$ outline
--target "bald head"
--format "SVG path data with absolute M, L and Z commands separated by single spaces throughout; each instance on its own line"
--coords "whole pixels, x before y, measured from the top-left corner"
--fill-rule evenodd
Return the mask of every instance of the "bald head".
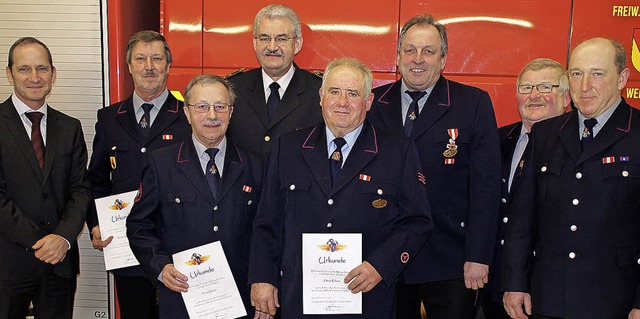
M 595 118 L 613 106 L 620 96 L 621 91 L 626 84 L 629 76 L 629 71 L 625 66 L 625 54 L 624 49 L 618 41 L 612 39 L 598 38 L 592 38 L 581 43 L 574 48 L 571 53 L 568 66 L 571 97 L 575 105 L 582 114 L 588 118 Z

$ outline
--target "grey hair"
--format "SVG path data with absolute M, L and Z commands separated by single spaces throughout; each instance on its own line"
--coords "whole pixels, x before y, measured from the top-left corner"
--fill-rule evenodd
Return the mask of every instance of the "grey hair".
M 184 92 L 185 105 L 189 101 L 191 89 L 198 84 L 202 85 L 207 84 L 211 84 L 220 83 L 228 90 L 230 99 L 230 104 L 233 105 L 235 101 L 236 97 L 235 92 L 232 85 L 228 81 L 221 77 L 217 75 L 211 74 L 201 74 L 194 77 L 187 85 Z
M 448 45 L 447 32 L 445 26 L 440 23 L 434 19 L 432 15 L 428 14 L 424 14 L 422 15 L 414 16 L 404 24 L 400 32 L 399 39 L 398 37 L 397 51 L 399 54 L 406 33 L 411 27 L 416 26 L 425 27 L 430 25 L 436 28 L 439 34 L 441 42 L 441 57 L 445 57 L 448 52 Z
M 337 67 L 344 66 L 349 67 L 357 71 L 363 76 L 364 80 L 364 93 L 367 97 L 371 92 L 373 80 L 373 76 L 371 70 L 362 62 L 354 58 L 346 57 L 342 58 L 339 58 L 332 61 L 328 64 L 325 70 L 324 74 L 322 78 L 322 86 L 321 88 L 324 93 L 325 87 L 326 82 L 329 77 L 330 73 Z
M 302 37 L 300 20 L 298 16 L 294 10 L 289 7 L 285 5 L 279 4 L 271 4 L 264 7 L 256 14 L 254 21 L 253 32 L 253 37 L 257 36 L 257 32 L 258 26 L 261 20 L 265 17 L 269 19 L 281 18 L 285 18 L 289 20 L 293 26 L 294 37 L 298 38 Z
M 531 61 L 522 69 L 517 79 L 516 86 L 519 86 L 521 83 L 521 79 L 525 72 L 530 71 L 538 71 L 546 69 L 550 69 L 554 70 L 558 81 L 559 87 L 559 93 L 565 93 L 569 89 L 569 85 L 568 76 L 566 68 L 562 66 L 559 62 L 546 58 L 539 58 Z

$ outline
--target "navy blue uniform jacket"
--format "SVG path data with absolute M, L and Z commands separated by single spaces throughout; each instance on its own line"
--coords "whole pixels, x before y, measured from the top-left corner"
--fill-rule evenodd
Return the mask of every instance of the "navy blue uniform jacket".
M 21 120 L 10 98 L 0 105 L 0 281 L 33 279 L 37 280 L 46 269 L 51 269 L 58 277 L 69 278 L 75 277 L 79 272 L 79 257 L 76 239 L 82 229 L 89 200 L 89 186 L 86 173 L 87 152 L 80 121 L 47 106 L 47 129 L 44 172 L 40 169 L 33 147 Z M 72 245 L 63 261 L 52 266 L 37 259 L 31 247 L 40 239 L 49 234 L 61 235 Z
M 640 121 L 640 111 L 632 108 L 623 100 L 589 146 L 581 152 L 577 110 L 533 125 L 523 172 L 511 206 L 504 251 L 501 287 L 506 291 L 531 292 L 534 312 L 546 315 L 570 318 L 626 318 L 633 307 L 640 308 L 639 282 L 640 278 Z
M 409 284 L 432 282 L 463 277 L 463 264 L 468 261 L 490 265 L 496 239 L 500 189 L 500 150 L 497 126 L 490 98 L 485 91 L 448 80 L 441 76 L 434 87 L 414 125 L 410 138 L 416 145 L 426 180 L 426 187 L 435 227 L 433 234 L 425 246 L 404 273 L 404 281 Z M 401 84 L 401 80 L 373 89 L 375 97 L 372 107 L 367 116 L 373 125 L 404 135 L 401 108 Z M 453 163 L 447 164 L 443 154 L 451 137 L 448 133 L 448 129 L 458 129 L 457 153 L 453 158 Z
M 432 226 L 424 185 L 419 180 L 420 169 L 415 146 L 409 141 L 381 131 L 366 122 L 342 169 L 335 186 L 331 187 L 331 182 L 325 130 L 324 124 L 284 135 L 276 144 L 272 153 L 263 195 L 255 221 L 250 263 L 249 283 L 269 282 L 279 288 L 282 318 L 302 318 L 302 233 L 362 233 L 363 261 L 368 261 L 379 273 L 383 279 L 374 289 L 363 295 L 363 318 L 392 318 L 394 313 L 395 283 L 397 278 L 427 239 Z M 321 315 L 304 317 L 329 318 L 352 318 L 352 315 L 336 316 Z M 386 200 L 387 206 L 375 208 L 373 202 L 379 199 Z
M 222 180 L 222 185 L 219 191 L 218 199 L 214 201 L 198 158 L 191 137 L 180 144 L 157 150 L 152 153 L 144 169 L 139 197 L 127 219 L 127 234 L 132 249 L 147 277 L 151 279 L 154 285 L 160 288 L 160 318 L 188 318 L 181 295 L 168 289 L 157 279 L 165 265 L 172 263 L 172 254 L 188 249 L 217 241 L 221 242 L 248 314 L 249 319 L 253 317 L 253 309 L 250 304 L 247 280 L 251 227 L 260 196 L 265 169 L 264 162 L 259 155 L 239 149 L 228 138 Z
M 131 191 L 139 188 L 143 166 L 147 158 L 147 154 L 153 150 L 175 144 L 191 137 L 191 128 L 186 119 L 183 109 L 183 104 L 170 93 L 152 124 L 151 129 L 147 137 L 143 138 L 136 120 L 131 97 L 98 111 L 93 144 L 93 151 L 89 167 L 89 179 L 91 183 L 91 191 L 93 199 Z M 89 231 L 98 224 L 94 201 L 92 201 L 87 217 L 87 224 Z M 142 272 L 138 266 L 114 270 L 118 275 L 129 276 L 143 276 Z
M 272 119 L 268 119 L 262 76 L 262 69 L 258 68 L 233 76 L 228 79 L 233 85 L 237 98 L 235 102 L 234 109 L 227 135 L 241 147 L 268 155 L 276 138 L 284 133 L 312 126 L 322 122 L 321 109 L 319 102 L 319 89 L 321 85 L 321 79 L 317 76 L 294 65 L 295 71 L 292 79 L 284 94 Z
M 490 266 L 489 281 L 484 289 L 488 292 L 491 301 L 498 302 L 502 302 L 503 293 L 499 291 L 499 284 L 501 268 L 501 260 L 504 242 L 506 225 L 509 223 L 509 215 L 508 211 L 511 203 L 514 191 L 517 186 L 517 182 L 521 174 L 520 170 L 518 174 L 515 174 L 512 183 L 511 192 L 509 192 L 508 185 L 508 181 L 510 176 L 511 162 L 520 134 L 522 127 L 522 121 L 504 126 L 499 129 L 502 164 L 501 176 L 502 176 L 500 213 L 500 217 L 498 223 L 498 238 L 495 248 L 493 261 Z

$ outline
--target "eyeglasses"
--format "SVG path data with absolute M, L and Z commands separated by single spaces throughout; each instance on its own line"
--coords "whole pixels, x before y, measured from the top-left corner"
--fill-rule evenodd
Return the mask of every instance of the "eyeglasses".
M 294 39 L 297 37 L 278 36 L 274 38 L 273 38 L 269 36 L 263 35 L 261 36 L 255 36 L 254 39 L 255 39 L 259 42 L 264 45 L 270 44 L 274 39 L 276 43 L 278 45 L 279 45 L 287 43 L 290 39 Z
M 542 83 L 544 84 L 530 85 L 519 85 L 518 88 L 518 93 L 523 94 L 527 94 L 531 93 L 534 87 L 536 88 L 539 93 L 551 93 L 554 87 L 559 87 L 559 85 L 546 84 Z
M 229 104 L 221 103 L 212 104 L 204 103 L 199 103 L 195 104 L 187 104 L 188 106 L 192 106 L 197 113 L 205 113 L 209 112 L 209 111 L 212 107 L 216 113 L 227 113 L 233 106 Z

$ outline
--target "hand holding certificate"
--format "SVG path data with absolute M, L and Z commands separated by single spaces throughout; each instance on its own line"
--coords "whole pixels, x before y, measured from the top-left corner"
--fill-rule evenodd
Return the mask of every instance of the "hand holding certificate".
M 181 292 L 190 319 L 200 318 L 207 319 L 211 318 L 230 319 L 246 316 L 246 311 L 221 244 L 218 240 L 217 242 L 212 243 L 186 250 L 173 255 L 174 267 L 180 272 L 188 277 L 188 292 Z
M 102 238 L 108 238 L 113 235 L 111 243 L 104 248 L 105 269 L 108 270 L 140 265 L 130 248 L 128 239 L 126 233 L 126 220 L 131 210 L 137 191 L 130 191 L 132 192 L 123 193 L 97 199 L 95 199 L 95 203 L 100 227 L 100 231 Z
M 362 234 L 311 234 L 305 233 L 302 238 L 303 256 L 303 311 L 304 315 L 313 314 L 362 314 L 362 293 L 353 294 L 345 281 L 346 276 L 362 264 Z

